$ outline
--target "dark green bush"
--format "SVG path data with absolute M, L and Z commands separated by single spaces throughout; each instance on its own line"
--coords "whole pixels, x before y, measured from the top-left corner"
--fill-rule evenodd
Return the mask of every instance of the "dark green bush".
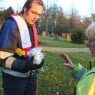
M 83 44 L 85 39 L 85 35 L 84 31 L 79 30 L 75 30 L 72 34 L 71 39 L 73 44 L 74 43 Z

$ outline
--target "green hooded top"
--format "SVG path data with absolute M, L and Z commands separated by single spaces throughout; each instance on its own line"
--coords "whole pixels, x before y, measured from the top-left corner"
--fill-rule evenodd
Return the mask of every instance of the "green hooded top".
M 95 61 L 92 61 L 94 62 L 90 62 L 92 63 L 90 64 L 92 68 L 88 71 L 86 70 L 88 69 L 86 69 L 80 64 L 75 65 L 75 66 L 72 71 L 71 74 L 74 78 L 78 80 L 77 86 L 76 87 L 76 91 L 75 95 L 95 95 L 95 65 L 94 67 Z

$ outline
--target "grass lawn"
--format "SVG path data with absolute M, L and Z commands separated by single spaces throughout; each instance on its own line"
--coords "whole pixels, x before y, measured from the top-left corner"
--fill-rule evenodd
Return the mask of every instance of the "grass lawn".
M 56 52 L 46 52 L 46 57 L 45 64 L 42 70 L 39 74 L 39 95 L 72 95 L 74 88 L 76 84 L 76 82 L 69 74 L 69 73 L 68 69 L 65 68 L 63 64 L 64 64 L 63 58 L 62 60 L 59 55 L 61 54 L 58 52 L 54 53 Z M 91 58 L 90 54 L 86 53 L 69 53 L 68 55 L 71 57 L 75 64 L 78 63 L 80 63 L 84 66 L 88 68 L 89 68 L 89 61 L 92 57 Z
M 63 64 L 64 64 L 64 62 L 59 55 L 60 55 L 60 52 L 45 52 L 46 55 L 45 62 L 43 69 L 41 69 L 38 75 L 39 80 L 38 81 L 38 92 L 39 94 L 37 95 L 72 95 L 74 88 L 76 84 L 76 82 L 69 74 L 69 73 L 68 69 L 65 68 Z M 75 64 L 77 63 L 81 63 L 84 66 L 88 68 L 89 64 L 88 66 L 89 62 L 88 61 L 93 58 L 89 55 L 91 54 L 85 53 L 69 53 L 68 55 L 71 57 Z M 1 94 L 0 92 L 0 95 L 4 95 L 2 93 L 2 90 L 0 90 Z M 0 84 L 1 86 L 2 81 Z
M 45 46 L 56 47 L 70 48 L 72 47 L 73 48 L 84 48 L 85 46 L 85 44 L 76 44 L 69 42 L 65 40 L 59 39 L 60 40 L 56 40 L 53 38 L 49 37 L 45 37 L 39 36 L 39 40 L 43 42 Z

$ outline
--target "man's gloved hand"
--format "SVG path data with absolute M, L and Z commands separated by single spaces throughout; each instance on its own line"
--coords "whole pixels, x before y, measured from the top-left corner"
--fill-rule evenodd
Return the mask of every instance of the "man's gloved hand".
M 40 48 L 34 48 L 28 53 L 29 57 L 29 59 L 30 69 L 35 70 L 33 69 L 38 69 L 42 67 L 44 63 L 44 54 L 41 52 L 42 48 L 38 47 Z
M 30 69 L 32 70 L 39 69 L 43 66 L 44 62 L 44 57 L 38 60 L 35 60 L 35 57 L 33 56 L 29 59 L 28 63 L 29 61 Z
M 43 53 L 39 52 L 40 53 L 35 54 L 34 58 L 33 63 L 34 64 L 38 65 L 41 64 L 41 63 L 44 58 L 44 57 Z

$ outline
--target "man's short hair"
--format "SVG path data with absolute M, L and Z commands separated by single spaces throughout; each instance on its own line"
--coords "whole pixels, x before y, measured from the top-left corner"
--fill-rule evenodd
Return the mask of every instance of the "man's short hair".
M 24 5 L 22 11 L 19 13 L 23 14 L 24 12 L 24 8 L 30 9 L 32 4 L 32 3 L 36 3 L 44 7 L 43 8 L 45 11 L 45 7 L 44 4 L 42 0 L 27 0 Z
M 43 6 L 44 10 L 45 8 L 44 4 L 42 0 L 27 0 L 23 7 L 28 9 L 31 8 L 31 4 L 34 3 L 36 3 L 42 6 Z

